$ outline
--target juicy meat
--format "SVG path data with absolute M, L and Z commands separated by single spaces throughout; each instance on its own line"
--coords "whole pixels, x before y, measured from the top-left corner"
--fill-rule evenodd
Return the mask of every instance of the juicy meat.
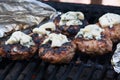
M 34 54 L 35 56 L 35 54 L 38 49 L 38 47 L 42 42 L 44 38 L 41 36 L 41 37 L 37 34 L 32 34 L 34 33 L 30 34 L 33 39 L 33 40 L 35 44 L 35 45 L 28 48 L 29 47 L 22 46 L 22 45 L 18 43 L 14 44 L 10 44 L 6 45 L 2 43 L 2 45 L 0 45 L 0 56 L 12 59 L 13 60 L 17 60 L 28 59 L 32 57 Z
M 35 46 L 31 46 L 30 48 L 22 46 L 23 45 L 17 44 L 12 44 L 10 45 L 4 45 L 0 47 L 0 54 L 2 57 L 6 57 L 11 59 L 14 60 L 28 59 L 34 55 L 37 49 L 37 48 L 36 44 Z
M 30 34 L 33 39 L 34 42 L 37 46 L 38 48 L 40 44 L 41 46 L 41 44 L 44 40 L 46 36 L 47 37 L 46 35 L 40 36 L 38 35 L 40 34 L 38 34 L 34 33 Z
M 118 25 L 113 25 L 113 27 L 112 28 L 106 27 L 104 27 L 105 33 L 113 42 L 118 42 L 120 39 L 120 24 L 116 24 Z
M 58 16 L 53 20 L 58 29 L 62 32 L 60 33 L 67 35 L 69 38 L 69 36 L 73 36 L 73 37 L 77 34 L 80 29 L 81 28 L 82 28 L 88 24 L 87 20 L 81 20 L 83 24 L 81 25 L 69 25 L 71 26 L 64 25 L 60 26 L 59 24 L 60 20 L 60 15 Z
M 108 38 L 102 38 L 102 40 L 93 40 L 95 39 L 91 40 L 87 40 L 79 38 L 76 38 L 74 41 L 74 42 L 77 46 L 78 50 L 84 53 L 89 54 L 97 54 L 101 55 L 112 51 L 112 41 Z
M 42 60 L 52 63 L 67 63 L 71 61 L 75 53 L 75 48 L 76 48 L 74 44 L 71 42 L 66 42 L 68 43 L 64 43 L 61 47 L 55 47 L 53 48 L 49 45 L 52 45 L 50 43 L 44 44 L 39 47 L 39 55 L 41 59 L 42 57 Z

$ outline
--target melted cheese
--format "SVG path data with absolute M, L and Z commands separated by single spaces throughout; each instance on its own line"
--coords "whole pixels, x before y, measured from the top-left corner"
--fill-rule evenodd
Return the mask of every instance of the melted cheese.
M 61 21 L 60 19 L 59 25 L 69 25 L 67 26 L 74 25 L 82 25 L 82 22 L 79 20 L 84 20 L 84 14 L 81 12 L 76 12 L 70 11 L 61 15 Z
M 69 20 L 71 21 L 67 21 L 66 24 L 67 26 L 74 25 L 82 25 L 83 23 L 79 20 Z
M 51 29 L 52 31 L 56 29 L 55 24 L 53 22 L 50 22 L 46 23 L 42 25 L 38 28 L 33 29 L 33 33 L 38 33 L 40 35 L 45 34 L 49 35 L 47 34 L 50 34 L 50 31 L 45 30 L 47 29 Z
M 105 14 L 99 18 L 99 23 L 100 23 L 102 27 L 108 27 L 109 25 L 110 28 L 113 27 L 114 24 L 119 24 L 120 22 L 120 15 L 112 13 L 107 13 Z
M 61 45 L 67 42 L 69 42 L 66 36 L 61 34 L 58 34 L 52 33 L 48 36 L 47 40 L 46 38 L 42 44 L 46 44 L 49 40 L 52 41 L 51 47 L 58 47 L 63 46 Z
M 94 39 L 95 37 L 96 40 L 100 40 L 101 38 L 101 32 L 103 31 L 105 31 L 98 26 L 99 25 L 94 24 L 92 25 L 85 26 L 85 28 L 81 29 L 80 30 L 75 37 L 83 37 L 87 39 Z
M 61 15 L 61 20 L 76 20 L 77 19 L 84 20 L 84 14 L 81 12 L 76 12 L 70 11 Z
M 11 36 L 6 42 L 5 44 L 7 44 L 5 45 L 10 44 L 19 43 L 24 46 L 29 47 L 32 45 L 34 45 L 34 43 L 32 39 L 32 37 L 30 37 L 30 36 L 25 34 L 20 31 L 15 31 L 17 32 L 14 32 Z
M 111 64 L 113 65 L 114 70 L 118 73 L 120 73 L 120 42 L 117 46 L 117 48 L 114 53 L 111 60 Z

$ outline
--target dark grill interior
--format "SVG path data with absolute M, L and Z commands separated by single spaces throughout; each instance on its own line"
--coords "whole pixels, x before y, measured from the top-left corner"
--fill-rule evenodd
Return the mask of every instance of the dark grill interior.
M 6 59 L 2 59 L 2 61 L 0 63 L 0 80 L 120 80 L 120 75 L 115 72 L 114 71 L 110 63 L 111 57 L 113 53 L 105 54 L 107 55 L 97 56 L 91 56 L 83 54 L 79 54 L 79 52 L 75 52 L 77 53 L 72 61 L 68 64 L 51 64 L 44 62 L 37 57 L 33 57 L 31 60 L 21 61 L 13 61 Z M 96 5 L 92 5 L 74 4 L 63 3 L 49 2 L 45 2 L 47 3 L 55 8 L 59 11 L 65 12 L 68 11 L 72 10 L 77 11 L 75 10 L 84 12 L 86 17 L 90 24 L 91 23 L 95 23 L 97 19 L 98 18 L 103 14 L 107 12 L 112 12 L 120 14 L 120 8 L 118 7 L 102 6 Z
M 56 65 L 43 62 L 43 61 L 38 59 L 37 57 L 35 60 L 35 58 L 29 61 L 12 61 L 4 59 L 3 60 L 0 64 L 1 64 L 0 69 L 0 80 L 120 80 L 120 78 L 118 74 L 114 72 L 114 71 L 110 63 L 111 53 L 110 55 L 106 55 L 102 56 L 92 57 L 85 55 L 75 55 L 74 59 L 69 63 L 71 64 L 62 64 L 60 65 L 56 64 Z

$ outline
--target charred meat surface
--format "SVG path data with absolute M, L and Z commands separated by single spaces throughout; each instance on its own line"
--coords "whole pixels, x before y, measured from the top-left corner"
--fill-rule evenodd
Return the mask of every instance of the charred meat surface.
M 35 33 L 31 33 L 33 34 L 30 34 L 33 39 L 34 42 L 37 46 L 38 48 L 40 44 L 41 46 L 41 44 L 44 40 L 46 36 L 47 37 L 46 35 L 40 36 L 38 35 L 40 34 Z
M 79 38 L 75 39 L 74 41 L 77 46 L 78 50 L 84 53 L 88 54 L 99 55 L 97 54 L 102 55 L 104 55 L 102 54 L 108 53 L 112 51 L 112 42 L 109 38 L 105 38 L 101 40 L 87 40 Z
M 112 51 L 112 45 L 113 45 L 111 40 L 110 39 L 106 34 L 105 36 L 104 30 L 105 29 L 103 29 L 97 24 L 92 24 L 85 26 L 85 28 L 81 29 L 77 34 L 75 37 L 74 42 L 77 46 L 78 50 L 84 53 L 91 54 L 97 54 L 101 55 Z
M 35 46 L 31 46 L 30 48 L 23 46 L 19 44 L 12 44 L 8 45 L 4 45 L 2 46 L 1 44 L 0 50 L 0 54 L 1 56 L 9 58 L 13 60 L 17 60 L 28 59 L 34 55 L 37 49 L 37 48 L 36 44 Z
M 61 47 L 53 47 L 52 49 L 51 44 L 51 42 L 46 43 L 48 44 L 44 44 L 39 47 L 39 54 L 40 58 L 43 58 L 41 59 L 47 62 L 54 63 L 69 63 L 72 59 L 75 53 L 75 44 L 71 42 L 64 43 Z
M 85 19 L 81 20 L 77 19 L 73 19 L 73 21 L 68 19 L 69 20 L 63 20 L 63 22 L 61 22 L 61 18 L 62 14 L 60 15 L 59 15 L 56 17 L 55 18 L 53 21 L 58 29 L 62 32 L 60 33 L 67 35 L 69 38 L 69 36 L 73 36 L 74 37 L 80 29 L 81 28 L 82 28 L 88 24 L 87 20 Z M 65 22 L 64 23 L 64 21 L 65 21 Z M 70 23 L 70 21 L 71 21 L 71 22 Z M 80 22 L 79 23 L 79 21 L 80 21 Z
M 83 25 L 74 25 L 66 26 L 68 25 L 59 26 L 58 28 L 61 32 L 63 34 L 67 35 L 69 38 L 69 36 L 73 36 L 74 37 L 81 28 L 85 28 L 83 27 L 87 25 L 87 21 L 83 21 Z
M 32 34 L 29 34 L 32 38 L 35 44 L 35 45 L 28 47 L 24 46 L 19 43 L 11 44 L 6 45 L 5 42 L 0 45 L 0 55 L 3 57 L 8 58 L 14 60 L 18 60 L 29 59 L 37 53 L 36 51 L 37 51 L 39 46 L 40 46 L 44 39 L 45 39 L 46 35 L 40 36 L 39 35 L 35 33 L 30 33 Z
M 107 13 L 103 15 L 99 18 L 99 23 L 102 29 L 103 28 L 104 29 L 108 37 L 110 37 L 111 40 L 115 43 L 119 41 L 120 39 L 119 35 L 120 37 L 120 15 L 119 14 L 111 13 Z
M 109 36 L 108 37 L 115 43 L 118 43 L 116 42 L 120 41 L 120 24 L 116 24 L 115 26 L 114 24 L 112 28 L 107 27 L 103 28 L 105 30 L 105 34 Z

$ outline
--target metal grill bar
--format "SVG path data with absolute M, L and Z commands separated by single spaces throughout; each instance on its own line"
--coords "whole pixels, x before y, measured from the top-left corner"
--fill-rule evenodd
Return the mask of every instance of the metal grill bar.
M 55 76 L 58 71 L 60 67 L 61 66 L 56 66 L 53 70 L 50 77 L 49 76 L 48 80 L 53 80 L 54 79 L 55 80 L 56 79 Z
M 117 80 L 120 80 L 120 75 L 118 75 Z
M 4 80 L 4 79 L 6 76 L 10 71 L 14 64 L 15 63 L 10 63 L 10 65 L 9 63 L 1 73 L 0 76 L 0 80 Z
M 49 64 L 46 63 L 46 65 L 43 61 L 40 66 L 41 67 L 39 72 L 35 80 L 41 80 L 43 77 L 47 68 Z
M 103 79 L 106 69 L 106 68 L 101 65 L 96 65 L 95 67 L 96 69 L 93 74 L 91 78 L 91 80 L 99 80 Z
M 79 67 L 79 68 L 73 80 L 77 80 L 78 79 L 80 74 L 82 73 L 84 66 L 82 63 Z
M 27 73 L 26 76 L 24 80 L 30 80 L 32 77 L 32 73 L 33 73 L 35 68 L 37 64 L 36 62 L 33 62 L 29 64 L 31 65 L 27 68 L 30 70 L 27 71 L 26 69 Z
M 21 73 L 17 80 L 24 80 L 28 74 L 29 76 L 32 70 L 36 65 L 36 63 L 34 62 L 30 62 Z M 29 77 L 28 76 L 28 78 L 29 78 Z
M 60 80 L 66 80 L 67 76 L 70 72 L 73 66 L 73 63 L 69 64 L 67 69 L 66 70 L 64 74 L 61 78 Z
M 68 65 L 63 66 L 61 65 L 53 65 L 43 62 L 34 61 L 30 62 L 13 62 L 7 65 L 3 71 L 1 69 L 0 71 L 2 71 L 0 76 L 0 80 L 70 80 L 68 79 L 73 80 L 85 80 L 83 79 L 88 80 L 110 80 L 117 79 L 119 80 L 119 76 L 117 77 L 118 74 L 113 71 L 113 68 L 107 65 L 108 66 L 104 65 L 101 65 L 95 62 L 95 63 L 88 61 L 88 63 L 81 63 L 76 65 L 76 63 L 72 63 Z M 77 71 L 76 73 L 72 72 L 75 67 L 76 67 Z M 61 78 L 60 79 L 57 75 L 60 73 Z M 50 70 L 49 73 L 49 74 L 48 73 L 48 69 Z M 34 78 L 31 77 L 35 76 L 34 77 Z M 63 70 L 62 72 L 60 71 Z M 48 75 L 48 76 L 47 77 L 47 73 Z
M 8 74 L 4 80 L 16 80 L 21 72 L 24 68 L 25 67 L 24 63 L 18 62 L 13 66 L 15 67 L 11 67 L 13 68 L 9 70 L 11 70 L 9 74 Z
M 86 80 L 91 80 L 92 73 L 95 71 L 95 65 L 94 65 L 89 69 L 91 69 L 89 73 L 87 74 L 89 74 L 86 78 Z

